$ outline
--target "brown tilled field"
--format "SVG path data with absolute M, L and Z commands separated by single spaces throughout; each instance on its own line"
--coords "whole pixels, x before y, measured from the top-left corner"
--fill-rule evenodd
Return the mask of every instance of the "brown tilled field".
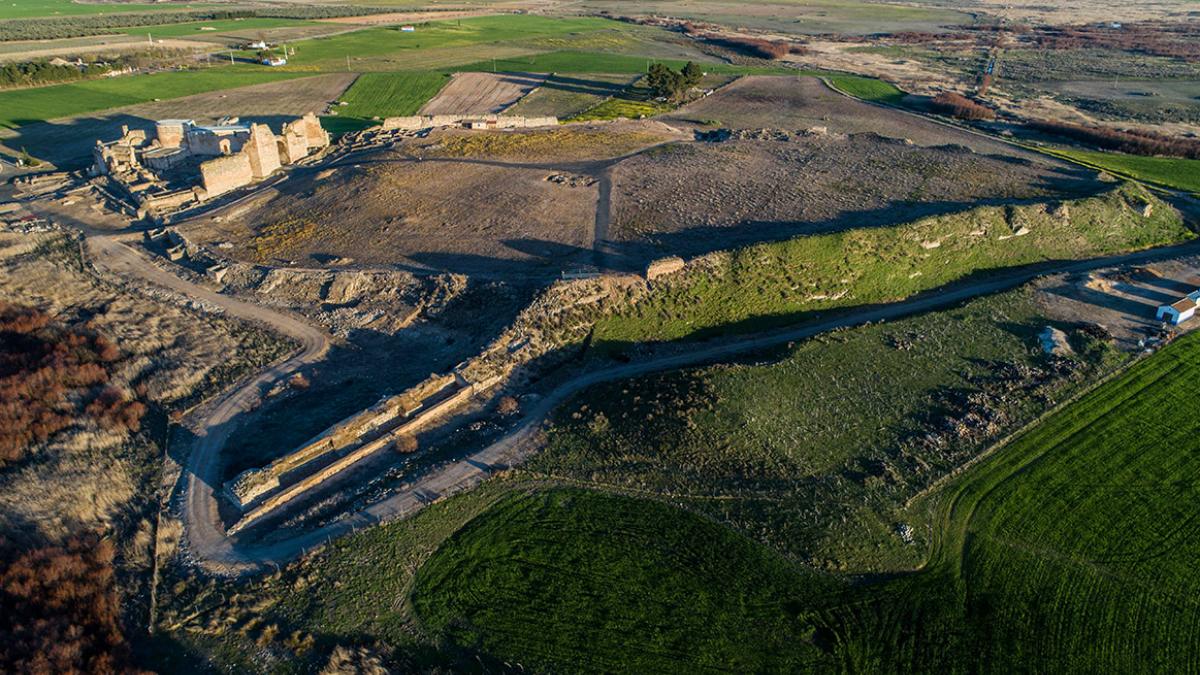
M 545 81 L 546 75 L 517 73 L 456 73 L 446 86 L 420 109 L 420 114 L 434 115 L 441 114 L 480 115 L 502 112 Z
M 151 129 L 155 120 L 174 118 L 194 119 L 199 122 L 212 122 L 224 116 L 238 116 L 248 121 L 269 123 L 278 132 L 283 123 L 309 112 L 320 113 L 329 101 L 337 99 L 356 77 L 353 73 L 335 73 L 211 92 L 169 100 L 119 108 L 104 113 L 49 121 L 0 132 L 0 143 L 14 149 L 26 148 L 33 155 L 69 169 L 89 164 L 95 139 L 112 140 L 119 137 L 122 124 L 134 129 Z
M 471 159 L 413 160 L 382 152 L 358 158 L 354 166 L 298 172 L 269 197 L 186 224 L 181 229 L 197 242 L 212 244 L 227 241 L 234 245 L 228 253 L 239 259 L 277 264 L 295 262 L 306 265 L 399 265 L 405 268 L 479 274 L 510 272 L 535 274 L 551 272 L 574 261 L 590 261 L 597 189 L 586 181 L 551 181 L 559 173 L 542 169 L 498 165 Z
M 932 213 L 961 210 L 983 203 L 995 203 L 1067 193 L 1075 194 L 1097 188 L 1090 175 L 1009 158 L 978 154 L 963 146 L 922 147 L 872 134 L 791 135 L 787 140 L 735 140 L 667 146 L 624 161 L 615 169 L 611 237 L 644 256 L 654 253 L 695 254 L 747 243 L 852 227 L 899 223 Z

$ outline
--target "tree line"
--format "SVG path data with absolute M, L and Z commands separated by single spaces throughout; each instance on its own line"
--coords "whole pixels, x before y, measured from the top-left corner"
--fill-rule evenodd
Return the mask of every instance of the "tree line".
M 270 18 L 315 19 L 372 14 L 389 11 L 385 8 L 304 4 L 250 9 L 202 10 L 179 12 L 156 12 L 19 19 L 11 19 L 0 22 L 0 41 L 55 39 L 108 34 L 114 33 L 116 29 L 193 22 L 224 20 L 244 18 Z

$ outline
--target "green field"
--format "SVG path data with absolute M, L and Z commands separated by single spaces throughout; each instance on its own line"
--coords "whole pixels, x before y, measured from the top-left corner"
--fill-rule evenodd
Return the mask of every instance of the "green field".
M 809 670 L 829 663 L 828 657 L 815 644 L 815 615 L 797 611 L 834 582 L 806 572 L 707 520 L 661 504 L 578 490 L 560 490 L 507 497 L 452 537 L 419 572 L 412 601 L 426 629 L 459 645 L 471 646 L 501 661 L 518 662 L 538 672 L 749 672 Z
M 847 94 L 864 100 L 895 105 L 901 103 L 905 96 L 903 92 L 890 83 L 873 78 L 849 75 L 830 75 L 825 79 L 837 89 Z
M 96 80 L 24 90 L 0 92 L 0 127 L 17 127 L 24 124 L 103 110 L 161 99 L 176 98 L 205 92 L 264 83 L 303 76 L 303 73 L 287 73 L 276 71 L 254 71 L 226 68 L 215 68 L 201 71 L 179 71 Z
M 1051 149 L 1038 148 L 1039 150 L 1140 181 L 1200 194 L 1200 160 L 1160 157 L 1150 157 L 1110 152 L 1079 150 L 1069 148 Z
M 189 4 L 83 3 L 66 0 L 8 0 L 0 3 L 0 19 L 8 19 L 46 17 L 60 15 L 82 15 L 157 12 L 174 10 L 201 9 L 213 7 L 217 5 L 203 3 Z
M 541 86 L 518 101 L 508 112 L 515 115 L 535 116 L 550 115 L 565 119 L 595 106 L 610 97 L 621 94 L 636 78 L 628 74 L 568 73 L 559 73 L 548 78 Z
M 290 70 L 345 70 L 348 55 L 353 68 L 355 62 L 385 57 L 392 70 L 417 69 L 405 64 L 409 57 L 433 50 L 447 50 L 486 44 L 522 43 L 540 36 L 566 35 L 610 30 L 623 31 L 623 23 L 597 18 L 555 19 L 530 15 L 499 15 L 423 24 L 414 32 L 402 32 L 397 27 L 373 28 L 325 38 L 316 38 L 292 44 L 295 50 L 286 68 Z
M 645 73 L 651 63 L 663 63 L 677 70 L 686 65 L 686 60 L 650 58 L 620 54 L 579 51 L 558 51 L 524 56 L 483 61 L 457 66 L 454 70 L 472 72 L 490 72 L 494 69 L 501 72 L 560 72 L 583 73 Z M 741 66 L 730 64 L 718 64 L 702 63 L 706 72 L 732 74 L 799 74 L 798 70 L 781 67 L 759 66 Z
M 416 114 L 420 107 L 438 93 L 449 80 L 449 75 L 437 73 L 365 73 L 357 78 L 353 84 L 339 99 L 349 105 L 337 107 L 338 116 L 328 120 L 337 125 L 366 125 L 375 124 L 374 117 L 403 116 Z
M 1071 202 L 1069 219 L 1058 217 L 1044 204 L 1007 207 L 979 207 L 959 213 L 930 217 L 896 227 L 856 229 L 758 245 L 713 255 L 711 264 L 681 276 L 631 308 L 597 321 L 594 340 L 620 343 L 667 340 L 766 328 L 796 322 L 809 313 L 850 306 L 895 301 L 960 279 L 969 274 L 1056 259 L 1073 259 L 1188 240 L 1195 236 L 1183 223 L 1179 215 L 1140 186 L 1129 184 L 1098 196 Z M 1147 202 L 1155 206 L 1149 219 L 1140 214 Z M 1022 225 L 1029 230 L 1023 236 L 1014 236 Z
M 1200 335 L 1189 335 L 1030 431 L 938 498 L 940 515 L 933 523 L 941 535 L 927 572 L 874 590 L 858 610 L 842 613 L 847 663 L 857 670 L 878 667 L 910 672 L 928 669 L 1003 672 L 1189 672 L 1197 669 L 1196 636 L 1200 620 L 1194 563 L 1200 547 L 1193 524 L 1200 516 L 1194 481 L 1200 465 L 1196 439 L 1200 426 L 1190 408 L 1200 353 Z M 903 625 L 917 621 L 935 628 L 919 637 Z
M 234 31 L 265 30 L 285 27 L 311 25 L 315 22 L 292 19 L 260 18 L 247 18 L 243 19 L 231 19 L 212 21 L 196 21 L 184 23 L 134 27 L 115 29 L 119 32 L 143 38 L 148 34 L 155 38 L 208 37 L 213 38 Z M 202 28 L 211 28 L 214 30 L 202 30 Z

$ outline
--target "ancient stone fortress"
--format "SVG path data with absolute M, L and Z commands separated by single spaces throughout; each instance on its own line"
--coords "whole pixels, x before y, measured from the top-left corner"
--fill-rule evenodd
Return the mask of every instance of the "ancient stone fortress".
M 243 124 L 236 118 L 226 118 L 216 125 L 198 125 L 193 120 L 173 119 L 156 121 L 152 138 L 144 131 L 122 127 L 122 138 L 106 143 L 98 140 L 94 149 L 93 175 L 109 177 L 135 201 L 143 215 L 154 214 L 200 202 L 264 179 L 283 166 L 292 164 L 329 145 L 331 139 L 314 114 L 310 113 L 285 125 L 278 136 L 265 124 Z

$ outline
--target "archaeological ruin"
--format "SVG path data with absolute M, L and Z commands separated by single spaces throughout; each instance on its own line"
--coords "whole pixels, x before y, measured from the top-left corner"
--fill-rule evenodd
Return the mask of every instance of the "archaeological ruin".
M 245 124 L 234 118 L 225 118 L 215 125 L 200 125 L 189 119 L 172 119 L 156 121 L 152 135 L 123 126 L 121 138 L 110 142 L 97 141 L 93 151 L 92 175 L 107 177 L 138 205 L 139 215 L 154 215 L 201 202 L 264 179 L 283 166 L 293 164 L 329 146 L 331 140 L 314 113 L 285 124 L 278 136 L 265 124 Z

